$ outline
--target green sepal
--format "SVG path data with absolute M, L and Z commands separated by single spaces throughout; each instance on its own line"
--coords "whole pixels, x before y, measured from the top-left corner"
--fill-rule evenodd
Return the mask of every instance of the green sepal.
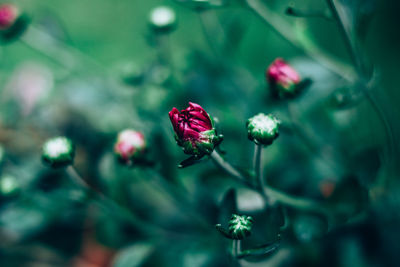
M 217 135 L 215 129 L 213 129 L 200 133 L 200 137 L 196 140 L 181 140 L 175 135 L 176 140 L 178 145 L 182 147 L 185 154 L 193 155 L 197 158 L 200 158 L 206 155 L 210 155 L 214 151 L 215 147 L 221 143 L 223 139 L 223 135 Z
M 272 95 L 275 97 L 283 99 L 292 99 L 298 96 L 311 86 L 312 82 L 313 81 L 309 78 L 305 78 L 298 83 L 290 82 L 286 85 L 281 84 L 279 83 L 275 85 L 272 86 Z
M 6 44 L 13 41 L 17 39 L 25 32 L 28 27 L 30 23 L 30 18 L 25 14 L 21 14 L 16 20 L 13 25 L 12 25 L 7 29 L 1 30 L 0 33 L 0 44 Z
M 192 156 L 182 161 L 178 166 L 178 168 L 185 168 L 199 163 L 203 161 L 203 157 L 199 158 L 195 156 Z
M 234 239 L 230 233 L 229 232 L 229 231 L 224 228 L 223 228 L 221 224 L 216 224 L 215 226 L 218 231 L 225 237 L 229 239 Z

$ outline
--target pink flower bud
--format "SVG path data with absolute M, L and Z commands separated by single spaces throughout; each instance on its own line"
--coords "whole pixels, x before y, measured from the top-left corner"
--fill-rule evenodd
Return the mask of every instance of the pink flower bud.
M 174 108 L 168 113 L 175 132 L 175 137 L 179 146 L 183 147 L 185 153 L 197 156 L 202 156 L 205 154 L 209 154 L 213 151 L 215 146 L 221 141 L 221 137 L 217 136 L 214 127 L 212 119 L 204 109 L 200 105 L 189 102 L 189 107 L 179 112 L 179 109 Z
M 294 68 L 293 68 L 282 59 L 278 58 L 270 65 L 266 73 L 266 77 L 274 94 L 282 97 L 285 96 L 294 96 L 297 92 L 298 86 L 301 81 L 301 79 L 299 75 Z
M 8 29 L 9 28 L 14 24 L 17 19 L 19 14 L 18 10 L 14 5 L 8 4 L 4 4 L 0 6 L 0 30 Z
M 146 150 L 146 143 L 143 134 L 134 130 L 130 129 L 126 129 L 118 134 L 117 142 L 114 147 L 114 151 L 121 161 L 126 164 L 132 164 L 133 161 L 140 158 Z

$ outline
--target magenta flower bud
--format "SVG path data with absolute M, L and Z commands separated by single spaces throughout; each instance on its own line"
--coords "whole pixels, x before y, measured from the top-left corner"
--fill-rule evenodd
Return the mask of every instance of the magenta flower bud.
M 4 4 L 0 6 L 0 30 L 8 29 L 9 28 L 14 24 L 17 19 L 19 15 L 19 11 L 18 10 L 14 5 L 8 4 Z
M 209 115 L 200 105 L 189 102 L 189 107 L 179 112 L 178 108 L 174 108 L 168 113 L 175 132 L 175 138 L 179 146 L 183 148 L 184 153 L 196 156 L 197 157 L 201 157 L 207 154 L 211 154 L 214 149 L 222 140 L 222 136 L 217 135 L 212 118 Z
M 130 165 L 136 160 L 140 159 L 143 155 L 146 150 L 146 144 L 144 136 L 142 133 L 131 129 L 126 129 L 118 134 L 117 142 L 115 143 L 114 150 L 115 153 L 118 157 L 121 162 L 125 164 Z
M 297 71 L 288 64 L 282 59 L 278 58 L 269 66 L 267 70 L 266 77 L 268 81 L 272 91 L 275 96 L 284 97 L 291 97 L 295 95 L 299 92 L 301 79 Z

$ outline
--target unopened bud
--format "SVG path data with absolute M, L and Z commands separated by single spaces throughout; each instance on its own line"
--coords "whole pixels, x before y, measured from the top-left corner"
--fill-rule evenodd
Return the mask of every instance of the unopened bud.
M 161 7 L 157 7 L 151 11 L 150 16 L 150 24 L 154 30 L 164 32 L 168 32 L 174 29 L 176 25 L 177 21 L 175 11 L 172 9 L 168 7 L 164 6 L 159 6 Z
M 264 145 L 270 145 L 279 135 L 279 131 L 280 121 L 270 114 L 268 115 L 261 113 L 251 118 L 247 122 L 248 138 L 253 141 L 257 144 Z
M 253 224 L 253 218 L 250 216 L 244 216 L 246 215 L 241 216 L 239 215 L 233 214 L 229 222 L 229 226 L 228 230 L 232 238 L 240 240 L 243 239 L 251 234 L 251 232 Z
M 72 164 L 74 157 L 74 147 L 70 139 L 63 137 L 57 137 L 49 140 L 43 145 L 42 152 L 42 158 L 45 163 L 52 167 L 64 167 Z
M 144 136 L 142 133 L 131 129 L 126 129 L 118 134 L 118 137 L 114 147 L 114 151 L 120 161 L 125 164 L 130 165 L 136 160 L 140 159 L 143 155 L 146 150 L 146 144 Z

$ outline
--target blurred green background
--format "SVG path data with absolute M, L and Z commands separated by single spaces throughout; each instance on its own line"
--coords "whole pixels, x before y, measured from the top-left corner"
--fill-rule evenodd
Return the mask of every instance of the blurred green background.
M 20 37 L 0 45 L 0 192 L 0 266 L 191 266 L 397 266 L 400 234 L 398 167 L 399 104 L 398 78 L 399 40 L 397 12 L 399 5 L 396 1 L 350 0 L 325 1 L 309 0 L 288 1 L 284 0 L 212 1 L 206 9 L 194 9 L 190 1 L 87 0 L 73 1 L 41 0 L 12 1 L 29 17 L 29 24 Z M 311 199 L 328 207 L 331 218 L 327 219 L 317 211 L 297 209 L 283 205 L 269 207 L 260 195 L 233 180 L 208 160 L 180 170 L 176 166 L 187 157 L 176 144 L 168 116 L 171 108 L 185 109 L 190 101 L 200 104 L 216 121 L 218 131 L 225 136 L 220 150 L 226 151 L 225 158 L 244 173 L 251 172 L 254 144 L 248 140 L 245 125 L 248 118 L 261 112 L 274 114 L 282 121 L 281 134 L 275 143 L 264 150 L 263 162 L 266 184 L 293 196 Z M 51 170 L 41 163 L 41 145 L 50 137 L 66 135 L 76 144 L 75 168 L 90 185 L 111 200 L 106 201 L 74 184 L 63 169 Z M 279 241 L 277 249 L 263 255 L 254 255 L 235 262 L 230 255 L 230 241 L 216 231 L 214 225 L 218 223 L 226 224 L 232 212 L 254 216 L 254 229 L 251 237 L 243 241 L 243 250 Z M 271 96 L 265 77 L 266 68 L 278 57 L 284 58 L 305 78 L 311 79 L 312 85 L 295 99 L 276 99 Z M 148 146 L 148 157 L 155 165 L 126 167 L 118 163 L 112 149 L 118 132 L 130 127 L 144 133 Z M 149 20 L 151 11 L 161 5 L 171 7 L 176 15 L 176 25 L 169 31 L 156 31 Z M 356 60 L 349 51 L 340 25 L 328 5 L 333 2 L 352 46 Z

